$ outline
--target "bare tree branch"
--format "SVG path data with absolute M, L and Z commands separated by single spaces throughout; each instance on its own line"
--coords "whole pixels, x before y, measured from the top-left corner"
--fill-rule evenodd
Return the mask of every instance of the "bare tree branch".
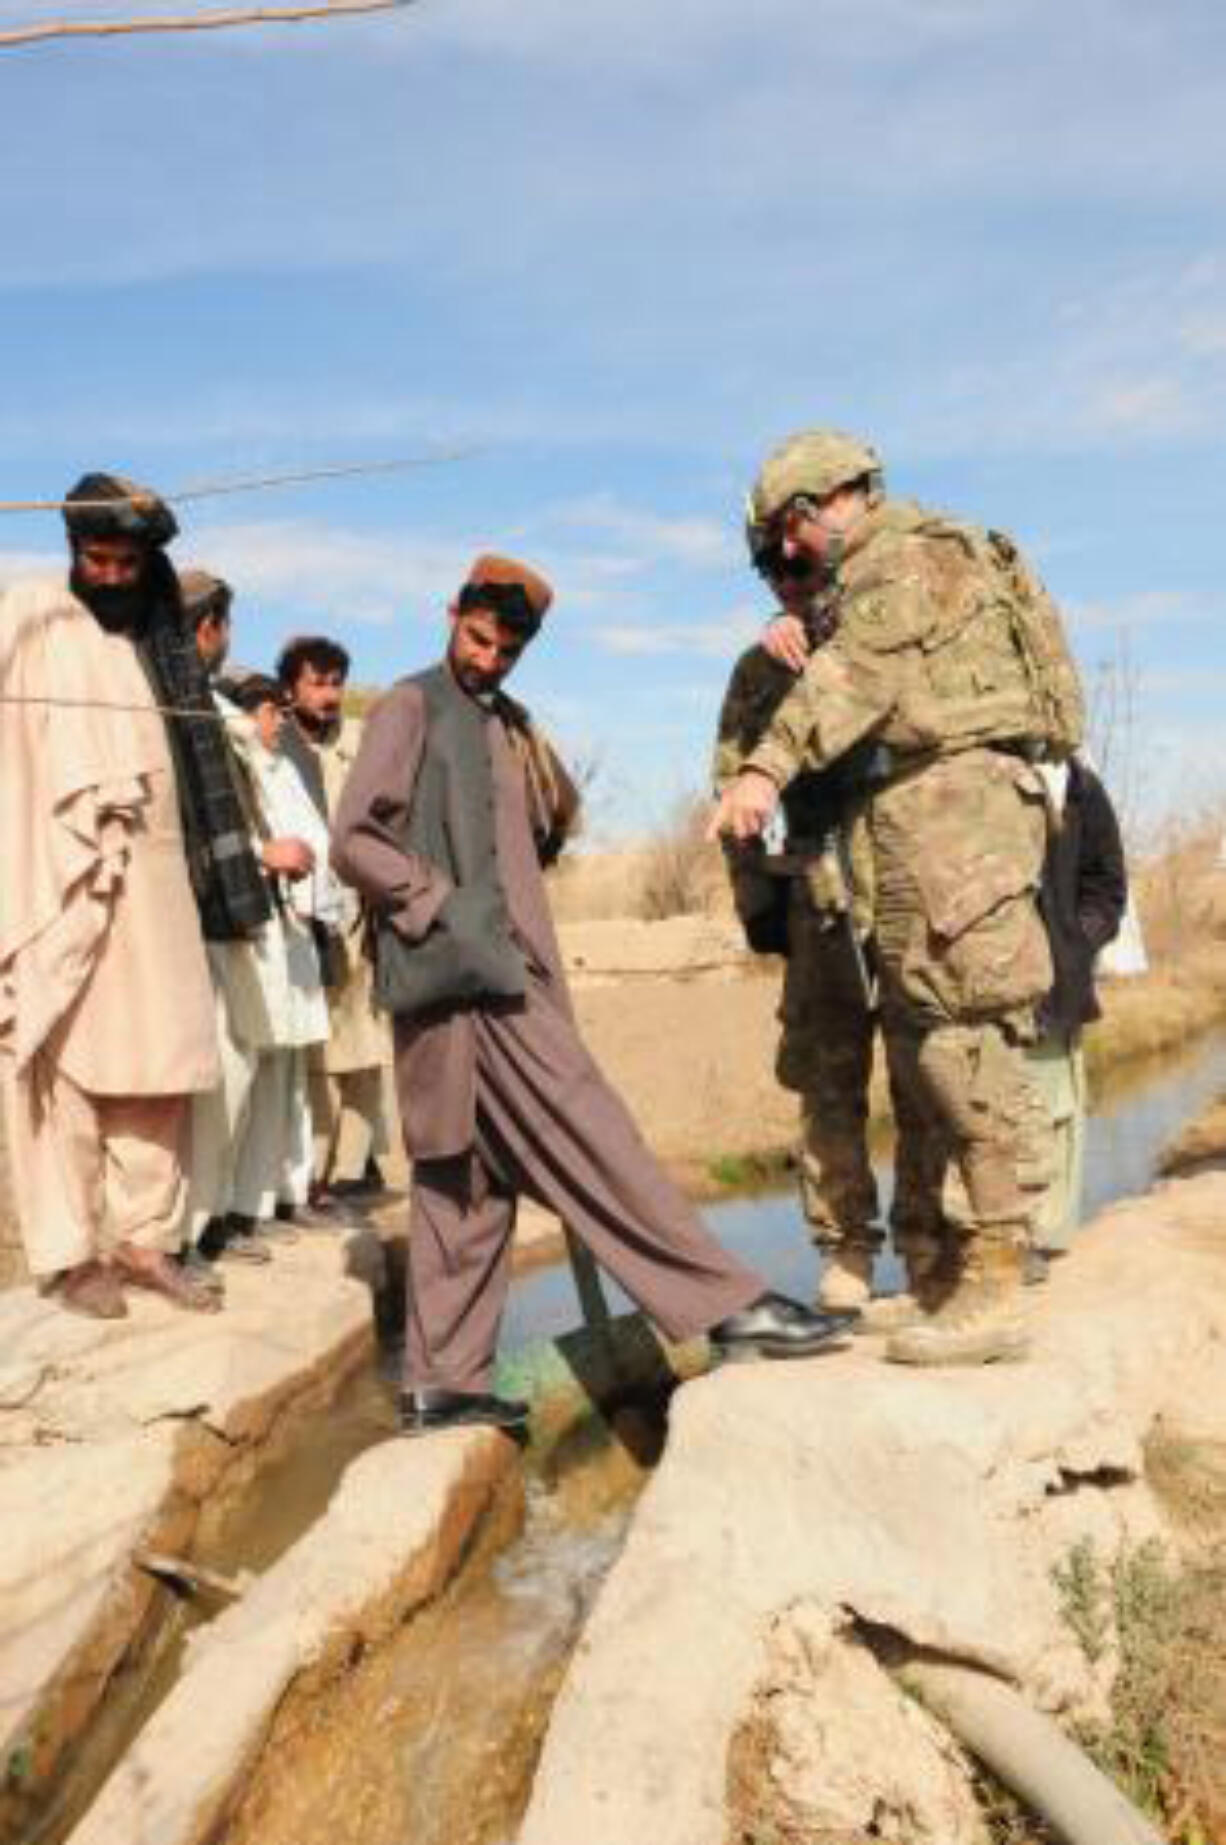
M 396 10 L 416 4 L 418 0 L 331 0 L 332 3 L 227 9 L 182 16 L 152 16 L 118 20 L 75 21 L 61 20 L 0 31 L 0 51 L 56 39 L 122 36 L 145 33 L 176 33 L 280 23 L 293 23 Z

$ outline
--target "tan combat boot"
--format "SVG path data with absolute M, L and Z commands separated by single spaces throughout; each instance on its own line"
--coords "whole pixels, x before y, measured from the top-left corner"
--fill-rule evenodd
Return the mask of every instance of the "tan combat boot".
M 874 1296 L 861 1311 L 859 1331 L 866 1333 L 892 1333 L 919 1322 L 925 1314 L 935 1313 L 951 1289 L 949 1274 L 952 1261 L 951 1250 L 962 1240 L 927 1231 L 912 1230 L 894 1233 L 894 1246 L 906 1275 L 906 1287 L 896 1294 Z
M 828 1248 L 817 1296 L 817 1306 L 824 1311 L 839 1312 L 846 1311 L 861 1312 L 870 1302 L 874 1251 L 871 1246 L 863 1242 L 843 1241 Z
M 1022 1358 L 1028 1347 L 1023 1318 L 1021 1250 L 1008 1242 L 969 1239 L 960 1253 L 953 1284 L 942 1304 L 921 1323 L 896 1333 L 888 1343 L 885 1355 L 889 1361 L 924 1366 L 980 1364 Z
M 895 1231 L 894 1240 L 895 1248 L 906 1273 L 908 1295 L 925 1313 L 935 1313 L 950 1290 L 949 1276 L 962 1240 L 961 1236 L 952 1232 L 920 1231 Z

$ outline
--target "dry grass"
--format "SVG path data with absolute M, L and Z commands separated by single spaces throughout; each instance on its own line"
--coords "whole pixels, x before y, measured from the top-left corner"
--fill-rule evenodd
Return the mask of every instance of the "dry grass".
M 1133 881 L 1150 958 L 1153 963 L 1179 962 L 1211 941 L 1226 941 L 1226 870 L 1219 869 L 1218 858 L 1226 832 L 1226 804 L 1218 803 L 1183 822 L 1169 822 L 1133 868 Z
M 1159 963 L 1146 975 L 1126 980 L 1100 982 L 1103 1018 L 1086 1033 L 1087 1061 L 1092 1078 L 1125 1063 L 1177 1047 L 1226 1015 L 1226 941 L 1213 941 L 1185 954 L 1177 963 Z
M 710 800 L 698 795 L 686 795 L 675 806 L 668 820 L 645 848 L 638 914 L 643 920 L 654 921 L 678 915 L 713 913 L 726 885 L 722 854 L 718 846 L 707 841 L 705 836 L 711 813 Z
M 1087 1542 L 1075 1547 L 1056 1574 L 1066 1624 L 1091 1662 L 1112 1646 L 1118 1657 L 1109 1721 L 1083 1730 L 1078 1739 L 1135 1803 L 1160 1823 L 1175 1845 L 1223 1845 L 1226 1840 L 1226 1564 L 1221 1559 L 1226 1530 L 1226 1447 L 1160 1437 L 1147 1444 L 1146 1474 L 1188 1547 L 1181 1557 L 1152 1540 L 1104 1560 Z

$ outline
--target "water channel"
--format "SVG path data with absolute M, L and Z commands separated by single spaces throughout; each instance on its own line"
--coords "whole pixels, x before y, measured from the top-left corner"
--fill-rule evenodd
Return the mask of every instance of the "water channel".
M 376 1656 L 361 1663 L 305 1730 L 265 1760 L 224 1845 L 509 1845 L 523 1812 L 556 1688 L 600 1583 L 617 1556 L 645 1472 L 592 1421 L 578 1436 L 528 1459 L 524 1522 L 489 1535 L 443 1598 L 415 1618 Z M 1159 1152 L 1180 1125 L 1226 1087 L 1226 1034 L 1215 1034 L 1178 1055 L 1134 1064 L 1100 1086 L 1088 1132 L 1085 1215 L 1148 1188 Z M 387 1384 L 395 1359 L 385 1352 L 379 1371 L 356 1378 L 335 1407 L 258 1486 L 251 1505 L 213 1562 L 227 1568 L 266 1568 L 322 1510 L 346 1463 L 394 1427 Z M 782 1289 L 807 1297 L 815 1284 L 814 1258 L 790 1190 L 713 1205 L 705 1213 L 716 1235 Z M 511 1350 L 573 1328 L 577 1312 L 569 1273 L 561 1266 L 531 1271 L 515 1284 L 503 1344 Z M 124 1726 L 129 1736 L 173 1680 L 174 1660 L 167 1655 Z M 59 1825 L 41 1825 L 22 1845 L 48 1845 L 67 1836 L 63 1807 Z M 899 1286 L 898 1268 L 888 1248 L 880 1259 L 879 1285 Z M 884 1158 L 877 1169 L 887 1204 L 892 1174 Z

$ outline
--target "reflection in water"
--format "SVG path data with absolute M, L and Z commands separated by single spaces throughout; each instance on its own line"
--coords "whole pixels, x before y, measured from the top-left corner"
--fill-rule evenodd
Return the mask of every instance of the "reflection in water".
M 1088 1128 L 1084 1212 L 1087 1219 L 1116 1199 L 1144 1192 L 1152 1181 L 1158 1154 L 1177 1129 L 1226 1085 L 1226 1036 L 1202 1039 L 1184 1055 L 1135 1062 L 1099 1087 Z M 705 1218 L 722 1243 L 765 1274 L 773 1287 L 807 1300 L 815 1292 L 818 1262 L 807 1237 L 793 1188 L 783 1193 L 744 1198 L 707 1208 Z M 532 1338 L 550 1338 L 576 1324 L 577 1309 L 569 1276 L 564 1268 L 551 1268 L 524 1277 L 514 1289 L 504 1328 L 504 1344 L 514 1346 Z M 894 1290 L 903 1284 L 899 1265 L 887 1247 L 879 1259 L 875 1280 L 879 1288 Z M 883 1158 L 875 1163 L 885 1211 L 894 1186 L 892 1164 Z M 617 1288 L 609 1287 L 619 1311 L 629 1304 Z

